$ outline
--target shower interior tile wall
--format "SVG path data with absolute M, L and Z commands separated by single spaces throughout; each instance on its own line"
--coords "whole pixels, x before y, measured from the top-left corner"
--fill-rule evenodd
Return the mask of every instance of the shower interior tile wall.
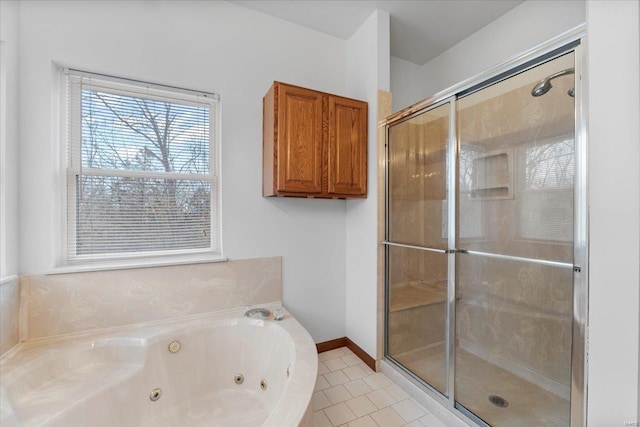
M 457 271 L 458 295 L 466 295 L 458 309 L 458 338 L 463 349 L 524 376 L 535 383 L 568 399 L 570 383 L 573 271 L 539 265 L 460 256 Z M 565 212 L 571 224 L 569 242 L 557 235 L 545 236 L 546 230 L 539 230 L 531 237 L 523 234 L 524 215 L 531 210 L 526 208 L 526 147 L 518 146 L 512 151 L 507 150 L 520 140 L 540 147 L 549 136 L 564 135 L 573 140 L 573 99 L 566 94 L 573 86 L 573 79 L 554 80 L 554 89 L 543 97 L 531 98 L 531 86 L 509 87 L 504 93 L 495 93 L 501 85 L 489 89 L 482 102 L 474 104 L 471 97 L 459 101 L 459 137 L 463 151 L 475 146 L 484 153 L 504 153 L 513 157 L 505 174 L 518 177 L 504 197 L 484 200 L 472 194 L 460 198 L 460 210 L 479 204 L 482 211 L 480 221 L 483 230 L 479 237 L 467 238 L 460 236 L 459 241 L 464 249 L 573 263 L 573 208 Z M 567 55 L 553 61 L 565 68 L 573 67 L 573 56 Z M 551 63 L 546 63 L 533 70 L 540 76 L 549 75 Z M 566 200 L 573 201 L 573 179 Z M 485 282 L 480 286 L 475 278 L 484 276 Z M 510 184 L 510 176 L 504 176 L 501 180 Z M 555 188 L 544 193 L 563 191 Z

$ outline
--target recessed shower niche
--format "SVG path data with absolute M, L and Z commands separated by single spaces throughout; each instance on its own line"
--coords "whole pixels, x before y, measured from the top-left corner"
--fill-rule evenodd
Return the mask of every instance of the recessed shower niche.
M 482 426 L 582 426 L 584 329 L 581 297 L 587 282 L 580 269 L 586 263 L 584 229 L 586 212 L 583 145 L 576 130 L 580 125 L 577 104 L 581 99 L 579 42 L 574 43 L 512 67 L 472 86 L 427 100 L 386 119 L 385 233 L 385 358 L 447 408 Z M 549 76 L 554 79 L 552 88 L 542 92 L 533 88 L 546 87 Z
M 505 148 L 503 149 L 480 154 L 472 160 L 471 170 L 472 180 L 472 188 L 469 194 L 472 198 L 487 199 L 513 199 L 513 148 Z

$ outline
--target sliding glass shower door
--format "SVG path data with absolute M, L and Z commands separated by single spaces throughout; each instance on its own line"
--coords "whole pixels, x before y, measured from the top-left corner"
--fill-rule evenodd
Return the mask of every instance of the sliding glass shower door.
M 443 394 L 447 392 L 446 364 L 447 360 L 446 342 L 447 324 L 448 259 L 447 250 L 449 246 L 447 231 L 443 226 L 448 201 L 447 170 L 447 149 L 449 140 L 450 104 L 446 103 L 421 113 L 390 128 L 389 133 L 390 143 L 388 147 L 389 170 L 387 186 L 388 222 L 387 276 L 388 282 L 388 354 L 414 374 Z
M 455 380 L 456 402 L 492 426 L 568 426 L 570 419 L 571 341 L 572 333 L 575 145 L 574 140 L 573 54 L 568 54 L 457 100 L 460 162 L 458 190 L 459 230 L 457 242 L 456 278 L 457 305 L 456 316 Z M 553 80 L 553 89 L 540 96 L 532 96 L 532 90 L 542 79 L 565 70 L 572 72 Z
M 575 53 L 572 49 L 503 79 L 472 89 L 387 124 L 386 241 L 386 285 L 387 289 L 386 354 L 394 362 L 427 386 L 442 402 L 483 426 L 570 426 L 572 422 L 571 392 L 577 378 L 571 364 L 582 349 L 574 349 L 576 324 L 574 281 L 580 269 L 574 259 L 576 232 L 576 183 L 579 179 L 575 135 L 576 122 Z

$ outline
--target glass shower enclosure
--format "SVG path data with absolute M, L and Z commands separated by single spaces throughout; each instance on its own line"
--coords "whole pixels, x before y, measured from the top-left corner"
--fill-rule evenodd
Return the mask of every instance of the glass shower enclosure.
M 464 90 L 392 117 L 386 122 L 385 233 L 385 357 L 449 408 L 480 425 L 503 426 L 568 426 L 580 424 L 583 340 L 581 317 L 583 243 L 584 188 L 583 155 L 576 129 L 580 128 L 576 106 L 581 94 L 579 74 L 579 46 L 577 42 Z

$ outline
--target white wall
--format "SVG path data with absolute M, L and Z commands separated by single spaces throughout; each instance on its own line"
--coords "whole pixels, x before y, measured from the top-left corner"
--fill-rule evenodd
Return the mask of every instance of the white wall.
M 391 56 L 390 61 L 391 77 L 392 107 L 392 111 L 396 112 L 421 100 L 428 96 L 423 88 L 424 84 L 424 80 L 422 66 L 393 56 Z
M 424 65 L 423 70 L 425 98 L 483 71 L 513 55 L 523 52 L 585 22 L 585 2 L 580 0 L 529 0 L 518 6 Z
M 638 389 L 638 331 L 640 267 L 640 28 L 639 2 L 635 1 L 587 1 L 588 117 L 590 224 L 590 260 L 588 402 L 588 426 L 623 426 L 627 422 L 637 421 Z
M 429 97 L 468 78 L 478 74 L 515 54 L 523 52 L 585 22 L 585 9 L 583 0 L 529 0 L 518 6 L 422 66 L 421 71 L 423 80 L 421 85 L 415 84 L 411 78 L 407 78 L 407 64 L 397 68 L 398 62 L 394 61 L 396 66 L 392 68 L 392 86 L 403 98 L 407 94 L 412 94 L 411 98 L 419 100 Z M 394 101 L 394 111 L 410 105 Z
M 262 143 L 262 98 L 274 79 L 339 94 L 345 92 L 346 66 L 345 41 L 225 2 L 155 2 L 21 1 L 20 6 L 20 206 L 21 274 L 45 273 L 51 268 L 60 217 L 59 187 L 62 176 L 59 170 L 61 148 L 56 143 L 58 97 L 54 92 L 56 64 L 102 73 L 188 88 L 219 93 L 222 101 L 223 234 L 225 255 L 233 259 L 282 255 L 283 259 L 283 301 L 318 342 L 345 336 L 346 221 L 344 201 L 268 198 L 261 197 Z
M 18 274 L 18 252 L 19 248 L 18 233 L 18 98 L 18 52 L 19 44 L 18 21 L 18 1 L 1 1 L 0 6 L 0 74 L 1 78 L 0 85 L 1 100 L 0 109 L 0 157 L 1 167 L 0 186 L 0 220 L 1 224 L 0 233 L 0 284 L 3 278 Z
M 347 90 L 350 96 L 368 101 L 368 195 L 367 199 L 347 200 L 346 231 L 346 335 L 372 357 L 376 358 L 377 312 L 377 191 L 377 120 L 378 90 L 389 91 L 390 53 L 389 14 L 377 9 L 347 41 Z

